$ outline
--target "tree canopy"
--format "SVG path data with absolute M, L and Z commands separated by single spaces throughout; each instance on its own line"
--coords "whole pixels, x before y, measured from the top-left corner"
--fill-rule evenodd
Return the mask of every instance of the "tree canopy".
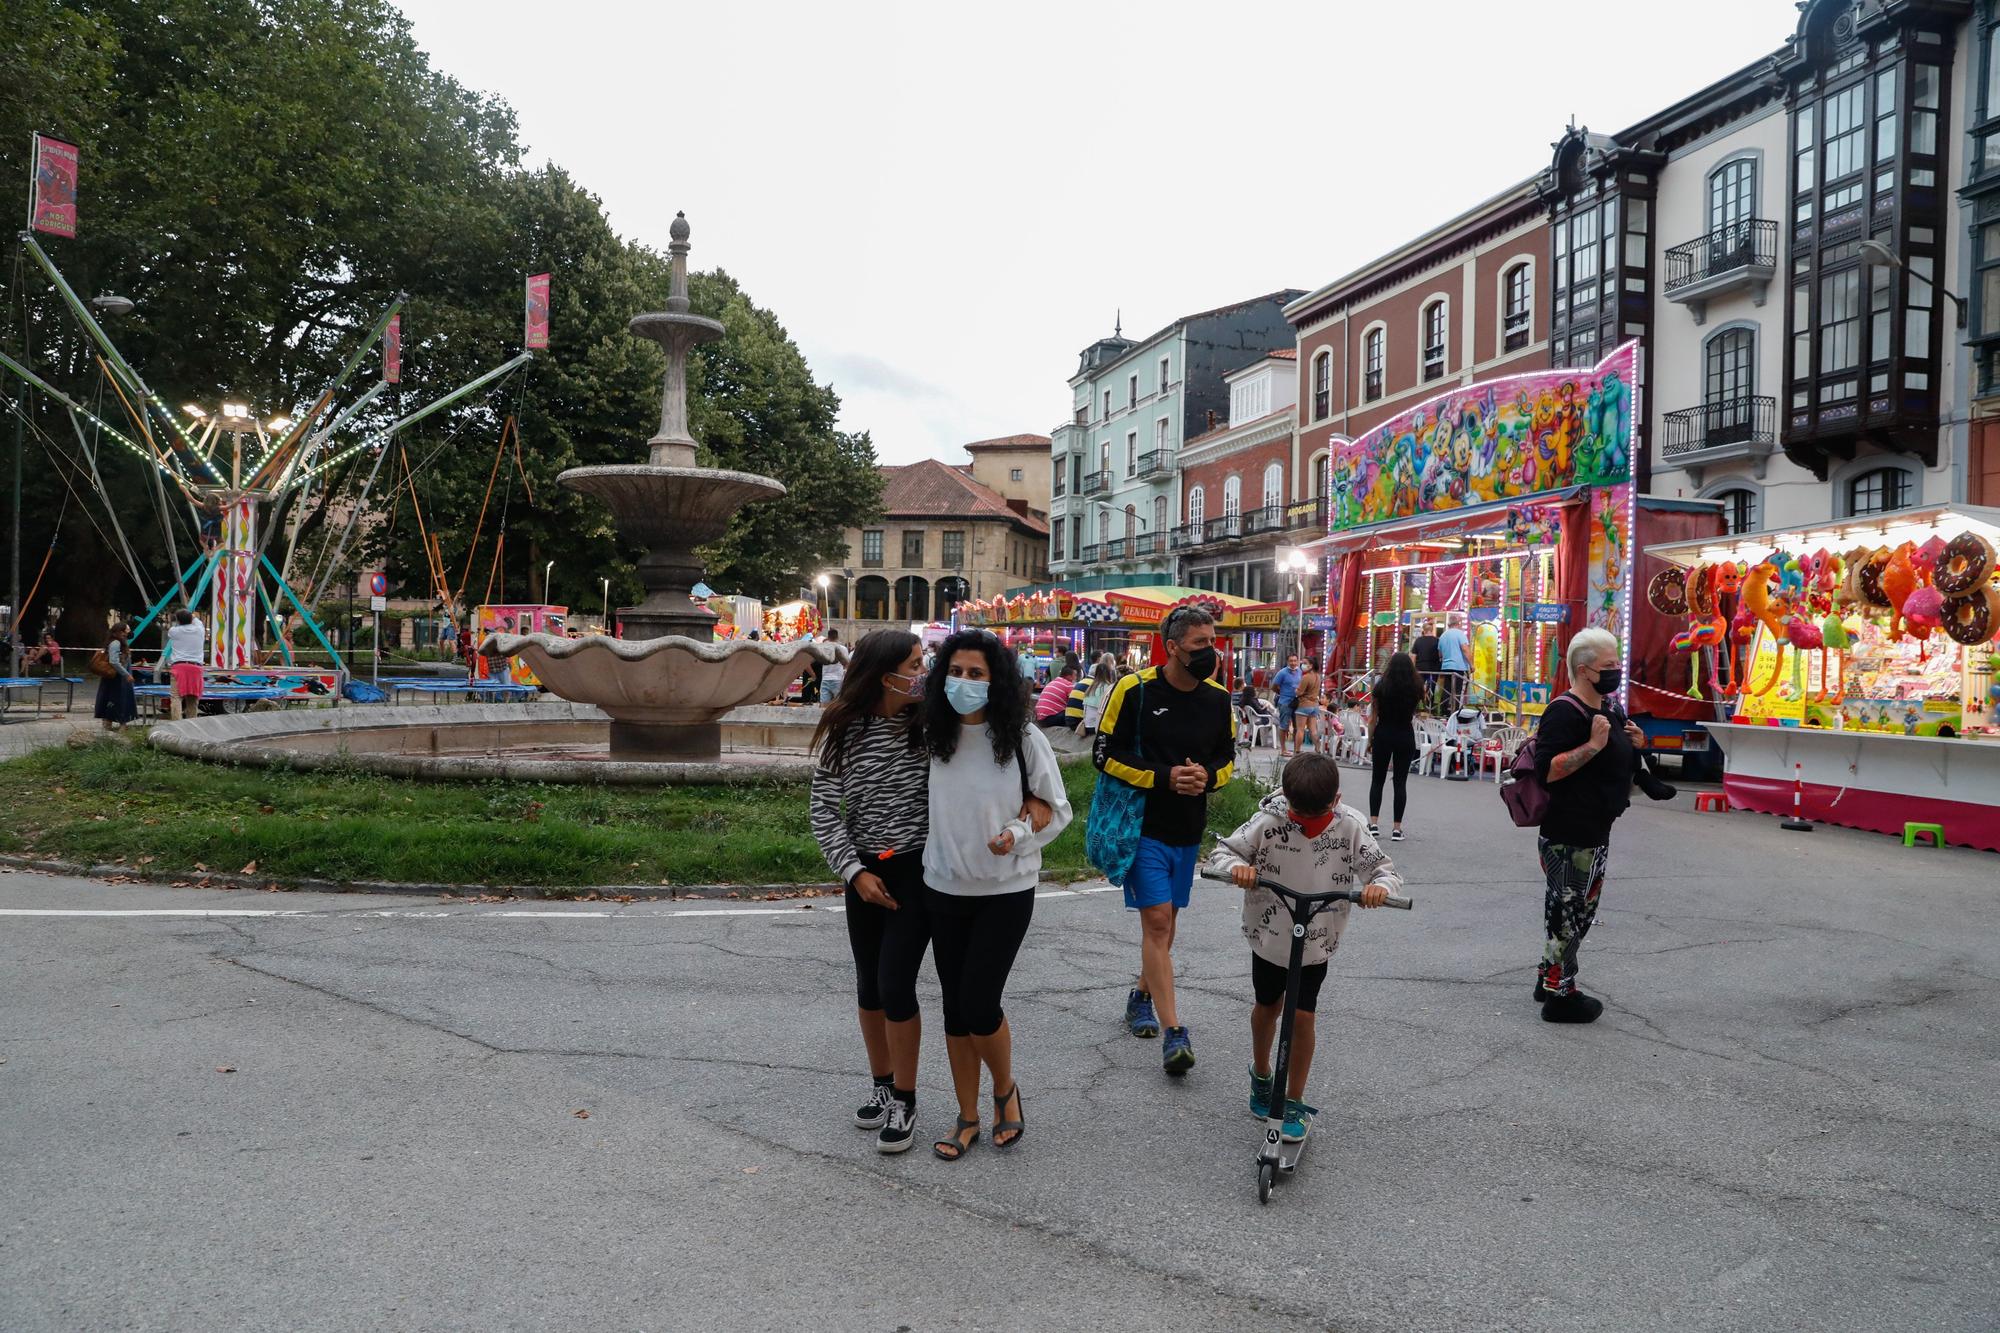
M 118 291 L 137 309 L 107 326 L 126 356 L 169 403 L 242 398 L 270 415 L 308 407 L 395 293 L 404 291 L 404 386 L 381 396 L 355 424 L 379 425 L 515 354 L 520 345 L 522 277 L 552 271 L 552 346 L 525 370 L 403 435 L 384 462 L 370 506 L 388 515 L 343 563 L 385 562 L 397 591 L 421 597 L 431 590 L 410 491 L 439 542 L 452 585 L 460 581 L 505 416 L 517 416 L 521 454 L 500 468 L 466 594 L 476 602 L 487 584 L 501 521 L 508 535 L 497 583 L 516 599 L 539 594 L 543 565 L 556 561 L 550 600 L 595 607 L 604 576 L 619 601 L 637 597 L 636 552 L 621 546 L 599 506 L 554 484 L 571 465 L 642 461 L 664 369 L 657 348 L 624 332 L 630 315 L 663 304 L 667 288 L 664 257 L 615 234 L 596 197 L 556 166 L 524 167 L 512 109 L 432 68 L 397 9 L 382 0 L 12 0 L 0 34 L 0 178 L 25 193 L 30 130 L 73 139 L 82 150 L 79 238 L 45 242 L 80 295 Z M 789 595 L 814 568 L 841 560 L 844 527 L 873 518 L 881 494 L 869 438 L 837 430 L 838 397 L 815 378 L 781 323 L 722 272 L 693 275 L 695 308 L 724 322 L 727 337 L 697 351 L 690 378 L 694 427 L 712 464 L 774 475 L 791 489 L 782 500 L 746 509 L 710 557 L 711 584 L 760 596 Z M 65 607 L 64 642 L 96 642 L 108 609 L 131 610 L 172 578 L 144 466 L 112 449 L 101 472 L 149 586 L 120 574 L 108 518 L 90 494 L 81 446 L 65 416 L 35 395 L 23 511 L 24 585 L 54 538 L 57 553 L 25 623 L 32 630 L 51 602 Z M 17 255 L 0 346 L 121 425 L 124 418 L 71 318 Z M 313 497 L 301 550 L 323 549 L 373 460 L 362 454 Z M 184 513 L 174 519 L 184 562 L 194 536 Z M 0 422 L 0 447 L 12 446 L 10 420 Z

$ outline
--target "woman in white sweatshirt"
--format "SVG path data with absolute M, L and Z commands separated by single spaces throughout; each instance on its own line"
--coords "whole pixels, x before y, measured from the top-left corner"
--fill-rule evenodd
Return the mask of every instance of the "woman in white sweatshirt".
M 1017 1143 L 1025 1128 L 1020 1092 L 1013 1076 L 1011 1034 L 1001 1002 L 1004 987 L 1031 918 L 1043 849 L 1068 825 L 1073 815 L 1053 751 L 1042 731 L 1030 726 L 1027 699 L 1016 658 L 990 632 L 966 631 L 949 636 L 940 649 L 926 688 L 924 730 L 931 757 L 928 834 L 923 860 L 934 957 L 942 991 L 947 1048 L 959 1109 L 954 1134 L 933 1144 L 938 1157 L 957 1161 L 979 1139 L 981 1066 L 990 1071 L 995 1111 L 992 1142 L 1002 1149 Z M 1021 816 L 1030 795 L 1046 803 L 1054 814 L 1038 829 Z

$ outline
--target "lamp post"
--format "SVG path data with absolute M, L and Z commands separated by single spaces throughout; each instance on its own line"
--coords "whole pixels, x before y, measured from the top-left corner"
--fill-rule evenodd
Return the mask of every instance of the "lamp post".
M 545 563 L 544 579 L 542 593 L 544 603 L 548 604 L 550 600 L 550 579 L 554 561 L 551 559 Z
M 1901 258 L 1885 244 L 1871 238 L 1860 242 L 1857 247 L 1864 268 L 1884 266 L 1902 270 L 1907 267 Z M 1966 329 L 1968 324 L 1967 305 L 1966 301 L 1931 278 L 1920 278 L 1954 303 L 1956 318 L 1956 327 L 1960 330 Z
M 819 603 L 822 633 L 825 631 L 829 608 L 828 599 L 831 580 L 829 575 L 823 572 L 816 575 L 815 582 Z
M 601 578 L 603 598 L 603 608 L 601 614 L 601 631 L 607 635 L 611 633 L 608 616 L 608 576 Z
M 1303 636 L 1307 582 L 1306 572 L 1311 566 L 1304 552 L 1296 548 L 1289 548 L 1279 558 L 1278 567 L 1285 576 L 1289 585 L 1297 590 L 1295 624 L 1295 650 L 1298 656 L 1304 657 Z

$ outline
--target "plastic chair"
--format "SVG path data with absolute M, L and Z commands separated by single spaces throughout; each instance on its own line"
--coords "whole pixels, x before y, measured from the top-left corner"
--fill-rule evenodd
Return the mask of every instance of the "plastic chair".
M 1417 744 L 1418 750 L 1413 771 L 1420 775 L 1427 774 L 1433 762 L 1437 763 L 1441 777 L 1442 771 L 1445 734 L 1442 724 L 1430 719 L 1417 724 Z
M 1261 736 L 1268 736 L 1268 743 L 1272 749 L 1278 747 L 1278 731 L 1275 717 L 1260 710 L 1238 708 L 1240 733 L 1246 737 L 1251 748 L 1258 748 Z

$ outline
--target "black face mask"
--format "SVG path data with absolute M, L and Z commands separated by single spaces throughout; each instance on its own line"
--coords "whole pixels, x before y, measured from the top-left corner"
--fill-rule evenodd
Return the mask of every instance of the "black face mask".
M 1216 668 L 1218 660 L 1218 653 L 1212 646 L 1189 652 L 1186 666 L 1188 671 L 1198 679 L 1206 679 L 1212 676 Z
M 1620 688 L 1623 682 L 1622 668 L 1618 667 L 1601 668 L 1596 677 L 1595 688 L 1601 695 L 1608 696 L 1615 694 Z

